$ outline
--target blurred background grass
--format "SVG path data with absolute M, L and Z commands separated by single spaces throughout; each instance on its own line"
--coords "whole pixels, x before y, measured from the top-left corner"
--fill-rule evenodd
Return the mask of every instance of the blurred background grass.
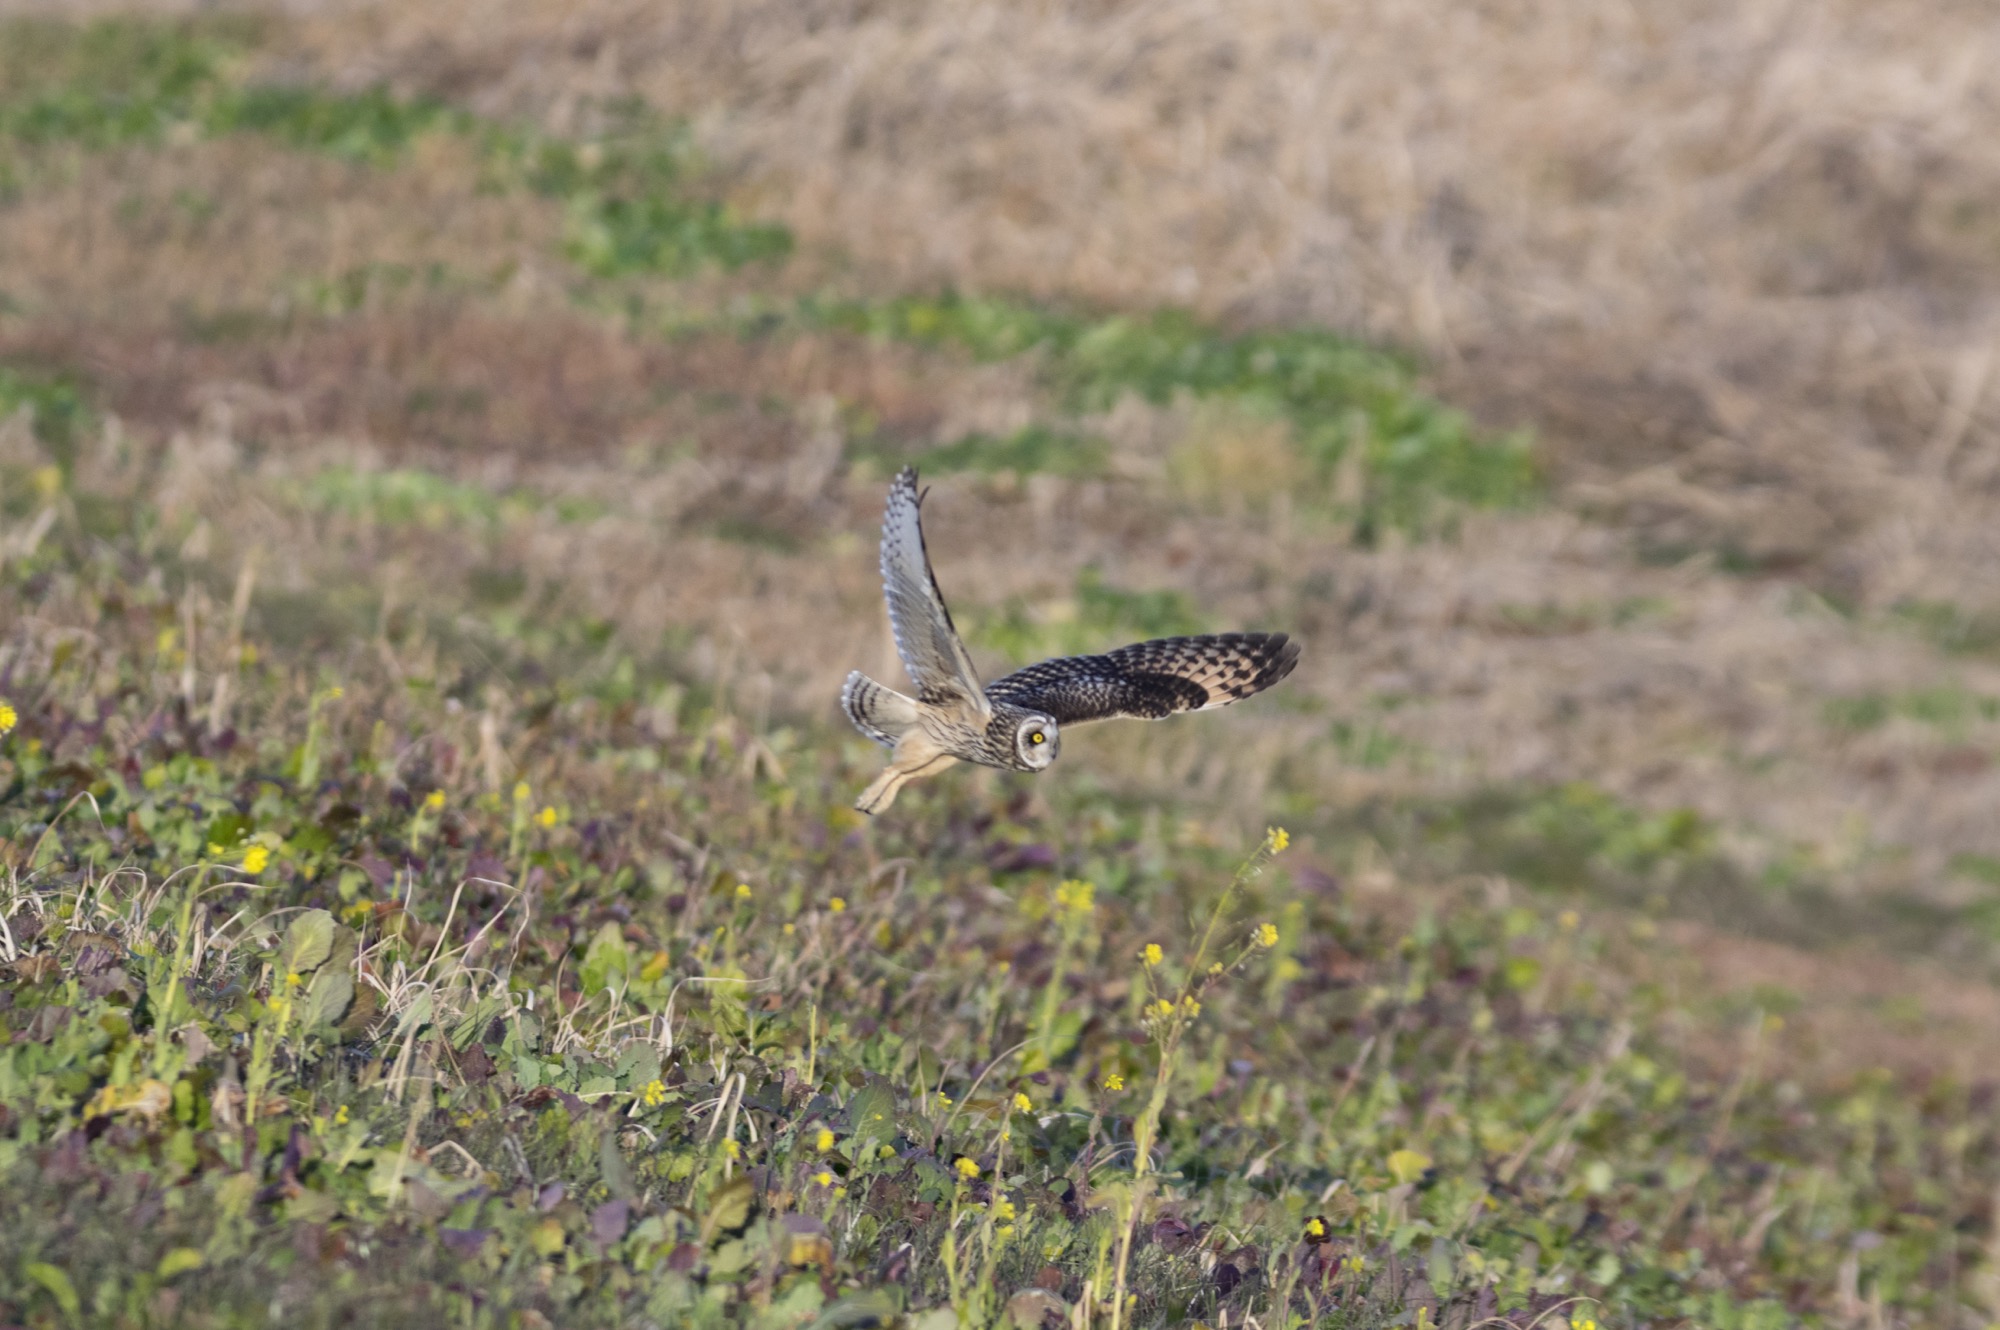
M 843 764 L 786 813 L 847 836 L 834 810 L 867 761 L 832 706 L 849 667 L 895 677 L 871 556 L 883 479 L 906 460 L 924 467 L 938 574 L 985 667 L 1166 632 L 1277 627 L 1308 644 L 1284 690 L 1217 718 L 1080 732 L 1041 782 L 962 772 L 915 798 L 891 840 L 938 818 L 955 827 L 938 871 L 962 886 L 1002 863 L 1081 873 L 1057 826 L 1188 823 L 1187 844 L 1246 846 L 1277 820 L 1372 912 L 1498 892 L 1484 946 L 1508 947 L 1507 907 L 1587 910 L 1639 946 L 1634 983 L 1672 990 L 1641 1022 L 1733 1107 L 1746 1019 L 1785 1018 L 1755 1055 L 1767 1091 L 1873 1103 L 1885 1084 L 1955 1110 L 1909 1131 L 1912 1225 L 1884 1250 L 1880 1213 L 1816 1231 L 1789 1198 L 1798 1243 L 1850 1244 L 1784 1275 L 1741 1227 L 1705 1247 L 1680 1201 L 1646 1219 L 1647 1265 L 1696 1250 L 1748 1264 L 1718 1282 L 1799 1316 L 1982 1326 L 1996 1309 L 1976 1272 L 1993 1226 L 1989 1084 L 2000 1046 L 1999 615 L 1993 571 L 2000 395 L 1990 384 L 2000 261 L 1995 32 L 1979 5 L 1689 5 L 1663 10 L 1278 3 L 1020 5 L 356 3 L 218 12 L 6 8 L 0 35 L 0 692 L 23 712 L 9 805 L 16 891 L 37 886 L 54 808 L 160 762 L 160 715 L 208 762 L 301 742 L 304 700 L 336 684 L 402 729 L 343 722 L 342 753 L 400 790 L 420 731 L 449 736 L 452 797 L 499 799 L 489 833 L 507 840 L 505 791 L 561 748 L 553 719 L 592 697 L 664 743 L 725 719 L 753 779 L 820 749 Z M 626 754 L 604 806 L 637 817 L 653 768 Z M 693 802 L 672 825 L 691 844 L 742 834 Z M 319 901 L 315 835 L 295 831 L 297 904 Z M 1625 1316 L 1692 1315 L 1667 1295 L 1630 1293 Z M 346 830 L 341 853 L 395 856 Z M 1494 983 L 1539 991 L 1493 956 Z M 1504 1309 L 1547 1311 L 1559 1284 Z M 1750 1206 L 1762 1176 L 1713 1205 Z M 1399 1291 L 1368 1315 L 1415 1314 Z

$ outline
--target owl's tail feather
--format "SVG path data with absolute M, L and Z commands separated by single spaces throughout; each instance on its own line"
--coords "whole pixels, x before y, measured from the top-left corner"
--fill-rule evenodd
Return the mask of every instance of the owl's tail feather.
M 902 736 L 917 725 L 919 717 L 917 701 L 875 682 L 858 670 L 848 676 L 842 691 L 841 703 L 849 719 L 865 736 L 892 748 Z

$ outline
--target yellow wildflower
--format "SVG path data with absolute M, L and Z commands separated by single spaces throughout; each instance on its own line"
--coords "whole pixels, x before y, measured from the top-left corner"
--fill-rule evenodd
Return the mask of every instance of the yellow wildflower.
M 242 872 L 251 876 L 259 875 L 269 865 L 271 854 L 269 849 L 261 845 L 253 845 L 246 851 L 242 863 Z
M 1094 886 L 1089 882 L 1073 879 L 1062 882 L 1057 889 L 1057 905 L 1059 909 L 1078 914 L 1088 913 L 1094 910 Z
M 1163 962 L 1164 956 L 1162 948 L 1157 943 L 1148 943 L 1142 950 L 1141 957 L 1143 964 L 1150 968 L 1158 966 Z
M 1115 1092 L 1124 1090 L 1124 1079 L 1121 1074 L 1114 1072 L 1106 1076 L 1102 1084 L 1104 1089 Z
M 1266 948 L 1275 947 L 1279 940 L 1279 933 L 1275 925 L 1269 922 L 1263 922 L 1258 928 L 1256 938 L 1258 945 Z
M 1316 1238 L 1325 1236 L 1326 1230 L 1322 1220 L 1316 1217 L 1309 1220 L 1306 1225 L 1305 1230 L 1308 1236 Z
M 948 1109 L 954 1106 L 954 1100 L 942 1091 L 937 1092 L 937 1099 L 940 1107 Z
M 1013 1101 L 1015 1109 L 1022 1113 L 1030 1113 L 1033 1109 L 1032 1102 L 1025 1093 L 1017 1092 Z
M 1189 1021 L 1198 1017 L 1201 1011 L 1201 1003 L 1191 995 L 1182 998 L 1182 1006 Z
M 336 1126 L 346 1125 L 350 1119 L 350 1110 L 348 1105 L 343 1104 L 338 1107 L 334 1120 Z
M 976 1162 L 967 1157 L 961 1156 L 955 1162 L 954 1166 L 959 1175 L 966 1180 L 976 1179 L 981 1172 Z
M 1207 973 L 1211 976 L 1218 976 L 1223 973 L 1224 967 L 1221 962 L 1214 962 L 1209 967 Z
M 641 1095 L 641 1103 L 648 1108 L 657 1107 L 666 1101 L 666 1089 L 662 1081 L 656 1078 L 649 1081 L 643 1088 Z
M 543 828 L 553 828 L 557 823 L 559 815 L 552 806 L 544 806 L 541 810 L 536 819 Z
M 295 971 L 293 972 L 288 972 L 285 978 L 285 983 L 288 988 L 302 987 L 305 981 L 302 975 Z
M 1593 1318 L 1583 1317 L 1570 1321 L 1571 1330 L 1598 1330 L 1597 1323 Z
M 338 700 L 344 697 L 344 690 L 341 686 L 335 685 L 326 690 L 325 696 L 329 700 Z
M 1281 853 L 1288 847 L 1290 839 L 1287 831 L 1281 827 L 1267 828 L 1267 842 L 1273 854 Z
M 814 1175 L 813 1180 L 816 1184 L 822 1187 L 831 1187 L 835 1179 L 831 1172 L 823 1170 Z
M 521 781 L 513 788 L 512 797 L 516 803 L 527 803 L 531 796 L 531 789 L 527 781 Z
M 733 1161 L 741 1158 L 741 1147 L 739 1142 L 733 1139 L 724 1140 L 723 1147 L 725 1155 Z
M 746 883 L 738 883 L 734 889 L 734 894 L 737 899 L 747 900 L 751 898 L 753 894 L 752 888 Z
M 222 856 L 225 852 L 225 847 L 218 843 L 214 842 L 208 842 L 206 847 L 208 856 L 212 858 L 216 858 Z
M 847 903 L 843 897 L 835 896 L 829 900 L 828 905 L 829 911 L 836 914 L 844 912 L 847 907 Z
M 1174 1009 L 1174 1005 L 1170 1000 L 1162 998 L 1155 1001 L 1149 1008 L 1149 1013 L 1157 1019 L 1164 1020 L 1172 1016 Z
M 447 798 L 443 790 L 435 789 L 425 797 L 424 804 L 426 809 L 435 812 L 443 809 Z
M 10 732 L 18 723 L 18 714 L 15 708 L 5 700 L 0 700 L 0 736 Z
M 816 1134 L 815 1147 L 818 1151 L 823 1152 L 832 1150 L 835 1144 L 835 1133 L 830 1129 L 822 1126 Z
M 782 927 L 782 931 L 785 936 L 790 936 L 794 935 L 796 931 L 796 927 L 793 923 L 787 922 Z
M 1002 1222 L 1014 1220 L 1017 1216 L 1016 1209 L 1010 1198 L 1003 1193 L 995 1195 L 990 1207 L 995 1218 Z

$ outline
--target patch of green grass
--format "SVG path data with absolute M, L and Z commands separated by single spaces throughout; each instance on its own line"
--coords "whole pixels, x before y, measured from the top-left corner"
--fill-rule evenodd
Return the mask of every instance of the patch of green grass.
M 1951 736 L 1960 736 L 1974 724 L 2000 718 L 2000 699 L 1975 694 L 1956 684 L 1947 684 L 1895 694 L 1873 692 L 1830 699 L 1822 705 L 1824 720 L 1832 727 L 1857 732 L 1876 729 L 1893 717 L 1902 717 L 1935 728 Z
M 1072 655 L 1109 650 L 1139 639 L 1198 634 L 1207 628 L 1184 595 L 1174 590 L 1132 591 L 1107 584 L 1098 568 L 1082 569 L 1070 596 L 1041 604 L 1018 598 L 992 611 L 969 610 L 964 615 L 968 640 L 1019 664 L 1055 655 Z
M 977 433 L 915 453 L 888 448 L 872 439 L 850 447 L 850 455 L 879 464 L 885 471 L 906 464 L 916 465 L 925 475 L 967 472 L 990 474 L 1009 472 L 1019 475 L 1046 474 L 1075 478 L 1103 474 L 1109 448 L 1103 439 L 1034 423 L 1002 438 Z
M 597 502 L 576 498 L 546 499 L 518 489 L 502 493 L 418 468 L 371 470 L 336 465 L 313 473 L 297 486 L 296 500 L 309 509 L 363 518 L 384 524 L 419 526 L 436 530 L 456 526 L 488 526 L 547 510 L 562 521 L 586 521 L 602 515 L 604 508 Z
M 1227 333 L 1176 312 L 1089 318 L 1012 300 L 949 295 L 878 302 L 806 302 L 805 317 L 820 326 L 926 345 L 955 345 L 984 361 L 1038 354 L 1050 382 L 1073 411 L 1104 410 L 1129 391 L 1160 405 L 1180 394 L 1266 405 L 1285 417 L 1328 505 L 1341 460 L 1358 446 L 1362 492 L 1352 501 L 1358 534 L 1365 541 L 1389 527 L 1418 533 L 1437 528 L 1453 505 L 1519 508 L 1539 496 L 1539 478 L 1525 437 L 1483 438 L 1464 417 L 1418 391 L 1414 368 L 1403 359 L 1326 332 L 1304 329 Z
M 2000 647 L 2000 615 L 1972 610 L 1949 602 L 1924 600 L 1910 600 L 1898 603 L 1892 610 L 1894 616 L 1946 651 L 1965 654 L 1986 654 Z
M 0 364 L 0 420 L 25 411 L 30 415 L 30 429 L 66 480 L 73 471 L 77 443 L 92 417 L 80 388 L 73 378 Z
M 0 25 L 0 46 L 18 50 L 0 69 L 0 186 L 19 176 L 4 158 L 5 148 L 68 145 L 90 149 L 157 141 L 178 126 L 198 135 L 257 134 L 291 147 L 378 167 L 394 164 L 424 135 L 445 134 L 475 143 L 495 188 L 522 186 L 568 205 L 565 255 L 591 276 L 607 278 L 639 274 L 684 275 L 709 265 L 729 269 L 789 254 L 792 238 L 784 227 L 740 218 L 724 204 L 698 196 L 703 167 L 685 131 L 633 106 L 615 110 L 610 131 L 587 142 L 571 142 L 488 122 L 430 98 L 405 98 L 379 87 L 346 94 L 306 85 L 241 85 L 232 71 L 257 30 L 254 24 L 172 24 L 109 19 L 82 27 L 40 22 Z

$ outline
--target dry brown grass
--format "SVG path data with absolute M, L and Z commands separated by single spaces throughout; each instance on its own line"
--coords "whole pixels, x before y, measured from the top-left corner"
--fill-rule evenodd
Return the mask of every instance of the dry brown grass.
M 1593 482 L 1589 496 L 1669 543 L 1731 543 L 1763 561 L 1811 562 L 1847 594 L 1880 604 L 1980 553 L 2000 454 L 2000 396 L 1988 390 L 1995 328 L 2000 38 L 1980 4 L 1693 3 L 1659 6 L 1350 3 L 712 4 L 667 9 L 618 0 L 559 6 L 516 0 L 413 6 L 350 1 L 319 6 L 299 41 L 304 64 L 349 83 L 382 78 L 561 123 L 593 99 L 630 91 L 694 120 L 747 199 L 895 283 L 1009 289 L 1128 305 L 1179 302 L 1234 319 L 1324 322 L 1430 348 L 1450 389 L 1495 416 L 1539 424 L 1563 475 Z

